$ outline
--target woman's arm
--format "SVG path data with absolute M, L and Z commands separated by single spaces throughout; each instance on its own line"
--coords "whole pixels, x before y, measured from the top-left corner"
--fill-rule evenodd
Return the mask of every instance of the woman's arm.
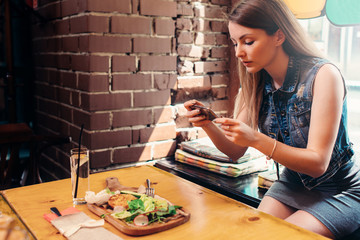
M 283 165 L 295 171 L 300 172 L 315 177 L 321 176 L 326 170 L 328 166 L 338 131 L 341 117 L 344 94 L 344 86 L 342 78 L 337 68 L 329 64 L 325 64 L 319 71 L 314 82 L 313 95 L 308 143 L 306 148 L 297 148 L 278 142 L 272 156 L 273 159 Z M 245 124 L 234 121 L 230 119 L 217 119 L 217 123 L 221 123 L 227 137 L 231 141 L 241 146 L 250 146 L 255 148 L 267 155 L 271 155 L 275 143 L 273 139 L 261 133 L 254 131 Z

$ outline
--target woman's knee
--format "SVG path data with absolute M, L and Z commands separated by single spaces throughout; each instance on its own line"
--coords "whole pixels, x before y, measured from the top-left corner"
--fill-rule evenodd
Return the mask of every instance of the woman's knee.
M 297 210 L 293 208 L 269 196 L 265 196 L 261 202 L 258 208 L 258 210 L 279 218 L 284 219 L 288 217 L 296 211 Z

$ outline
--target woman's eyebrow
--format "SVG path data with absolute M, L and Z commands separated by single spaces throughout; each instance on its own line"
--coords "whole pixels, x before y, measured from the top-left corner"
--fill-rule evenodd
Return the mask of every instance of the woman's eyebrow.
M 239 40 L 241 40 L 247 36 L 252 34 L 247 33 L 245 34 L 241 36 L 240 36 Z M 231 40 L 235 42 L 236 42 L 236 39 L 232 38 L 231 36 L 230 39 Z
M 243 35 L 238 39 L 240 40 L 249 35 L 252 35 L 247 33 Z

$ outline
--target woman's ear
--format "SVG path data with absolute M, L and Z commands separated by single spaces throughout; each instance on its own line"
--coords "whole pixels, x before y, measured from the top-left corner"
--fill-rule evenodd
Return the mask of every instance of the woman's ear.
M 276 46 L 279 46 L 283 44 L 286 39 L 285 35 L 281 29 L 278 29 L 275 33 L 274 35 L 275 37 Z

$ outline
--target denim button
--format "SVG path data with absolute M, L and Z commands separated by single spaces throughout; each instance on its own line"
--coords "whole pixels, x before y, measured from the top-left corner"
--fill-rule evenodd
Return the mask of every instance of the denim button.
M 285 129 L 284 134 L 285 136 L 289 136 L 289 132 L 286 130 Z

